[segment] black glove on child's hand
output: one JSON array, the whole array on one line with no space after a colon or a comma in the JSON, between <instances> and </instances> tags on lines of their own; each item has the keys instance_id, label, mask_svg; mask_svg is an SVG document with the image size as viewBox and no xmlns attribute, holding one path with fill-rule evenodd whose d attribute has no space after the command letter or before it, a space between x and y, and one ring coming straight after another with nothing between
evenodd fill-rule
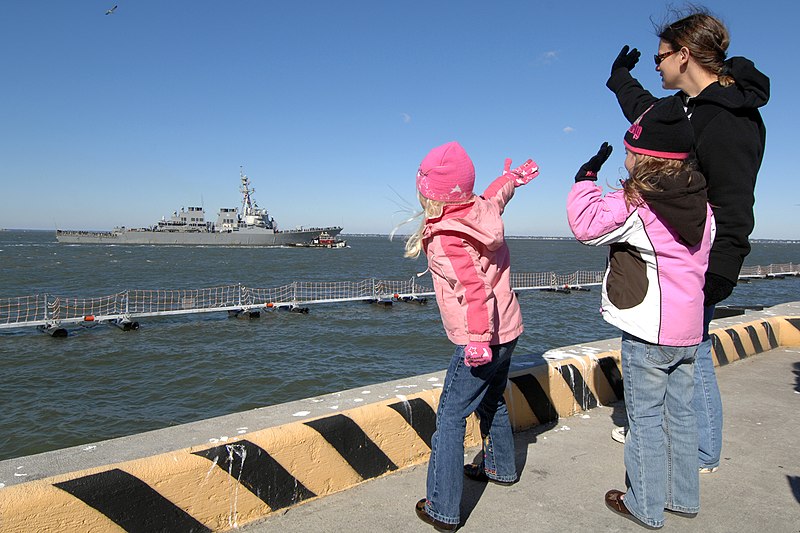
<instances>
[{"instance_id":1,"label":"black glove on child's hand","mask_svg":"<svg viewBox=\"0 0 800 533\"><path fill-rule=\"evenodd\" d=\"M733 291L735 284L726 278L709 272L705 274L705 282L703 290L704 294L704 306L707 307L718 303L726 299Z\"/></svg>"},{"instance_id":2,"label":"black glove on child's hand","mask_svg":"<svg viewBox=\"0 0 800 533\"><path fill-rule=\"evenodd\" d=\"M629 71L633 69L639 60L641 53L635 48L629 50L629 45L624 45L617 57L613 62L611 70L612 73L619 68L624 68Z\"/></svg>"},{"instance_id":3,"label":"black glove on child's hand","mask_svg":"<svg viewBox=\"0 0 800 533\"><path fill-rule=\"evenodd\" d=\"M587 162L582 165L575 177L575 183L586 180L597 181L597 174L602 166L609 157L613 150L613 146L609 145L608 142L604 142L596 154Z\"/></svg>"}]
</instances>

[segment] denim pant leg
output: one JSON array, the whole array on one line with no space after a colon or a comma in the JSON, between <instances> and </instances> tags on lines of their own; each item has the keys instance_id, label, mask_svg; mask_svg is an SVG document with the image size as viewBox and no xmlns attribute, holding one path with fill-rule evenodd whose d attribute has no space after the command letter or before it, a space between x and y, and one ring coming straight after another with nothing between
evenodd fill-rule
<instances>
[{"instance_id":1,"label":"denim pant leg","mask_svg":"<svg viewBox=\"0 0 800 533\"><path fill-rule=\"evenodd\" d=\"M493 346L493 359L491 363L476 367L469 367L464 364L464 346L457 346L447 371L437 411L436 430L433 435L427 476L426 511L431 517L449 524L456 524L460 522L460 503L463 487L464 445L466 418L478 408L498 371L507 373L514 340L510 350L502 348L507 345ZM499 449L495 443L494 454L498 459L504 443ZM511 450L511 460L513 463L513 439ZM503 438L498 437L499 441L503 443Z\"/></svg>"},{"instance_id":2,"label":"denim pant leg","mask_svg":"<svg viewBox=\"0 0 800 533\"><path fill-rule=\"evenodd\" d=\"M685 513L697 513L699 509L699 474L696 463L697 436L694 410L692 405L693 375L694 371L693 364L697 347L693 346L684 348L686 354L682 362L673 367L669 375L666 393L664 415L664 429L667 441L667 481L664 508Z\"/></svg>"},{"instance_id":3,"label":"denim pant leg","mask_svg":"<svg viewBox=\"0 0 800 533\"><path fill-rule=\"evenodd\" d=\"M671 468L677 465L672 461L689 439L685 435L695 427L665 428L665 409L672 409L670 414L679 415L679 419L685 421L685 415L679 405L672 405L675 396L683 394L690 399L691 389L670 391L670 406L666 405L671 375L686 359L690 363L697 347L672 347L649 344L625 332L622 339L622 360L624 376L625 400L629 426L629 430L625 445L624 457L628 490L624 499L626 507L639 520L652 527L662 527L664 522L664 509L671 475L681 475ZM676 445L680 448L671 455L667 447ZM688 382L679 379L674 383L685 388ZM674 440L669 432L676 432Z\"/></svg>"},{"instance_id":4,"label":"denim pant leg","mask_svg":"<svg viewBox=\"0 0 800 533\"><path fill-rule=\"evenodd\" d=\"M694 383L693 404L697 420L699 468L715 467L719 465L721 455L723 418L721 397L716 378L712 353L712 342L708 333L709 325L714 313L714 306L705 307L704 318L704 331L703 340L699 346L694 367Z\"/></svg>"},{"instance_id":5,"label":"denim pant leg","mask_svg":"<svg viewBox=\"0 0 800 533\"><path fill-rule=\"evenodd\" d=\"M480 420L480 427L483 440L483 465L485 473L489 478L503 482L512 482L517 480L513 434L508 411L504 396L508 378L511 356L517 341L515 340L509 343L493 347L493 358L498 358L502 360L493 376L489 381L489 386L476 412Z\"/></svg>"}]
</instances>

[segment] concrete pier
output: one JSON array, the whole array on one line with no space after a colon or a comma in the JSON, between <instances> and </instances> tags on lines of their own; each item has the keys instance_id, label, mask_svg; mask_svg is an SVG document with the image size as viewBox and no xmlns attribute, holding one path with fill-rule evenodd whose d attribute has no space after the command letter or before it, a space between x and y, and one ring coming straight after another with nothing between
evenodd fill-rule
<instances>
[{"instance_id":1,"label":"concrete pier","mask_svg":"<svg viewBox=\"0 0 800 533\"><path fill-rule=\"evenodd\" d=\"M425 468L443 374L439 372L241 413L119 439L0 462L0 531L221 531L245 527L246 531L348 530L419 531L431 530L415 518L412 504L424 495ZM622 446L609 439L614 420L621 421L618 339L561 348L528 366L512 370L506 395L516 433L521 482L511 487L465 483L465 530L625 531L639 528L603 508L602 496L609 488L623 488ZM668 527L678 531L800 531L800 464L796 452L800 385L800 304L792 303L715 321L715 352L727 415L722 469L702 479L702 511L694 520L669 517ZM474 453L478 440L476 422L471 418L466 443Z\"/></svg>"}]
</instances>

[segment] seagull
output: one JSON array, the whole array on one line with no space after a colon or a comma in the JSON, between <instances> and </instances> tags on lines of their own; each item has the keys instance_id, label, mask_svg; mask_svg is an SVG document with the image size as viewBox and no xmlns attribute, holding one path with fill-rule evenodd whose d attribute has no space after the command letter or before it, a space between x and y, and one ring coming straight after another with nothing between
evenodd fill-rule
<instances>
[{"instance_id":1,"label":"seagull","mask_svg":"<svg viewBox=\"0 0 800 533\"><path fill-rule=\"evenodd\" d=\"M115 5L113 7L105 12L105 15L109 15L113 14L116 9L119 6Z\"/></svg>"}]
</instances>

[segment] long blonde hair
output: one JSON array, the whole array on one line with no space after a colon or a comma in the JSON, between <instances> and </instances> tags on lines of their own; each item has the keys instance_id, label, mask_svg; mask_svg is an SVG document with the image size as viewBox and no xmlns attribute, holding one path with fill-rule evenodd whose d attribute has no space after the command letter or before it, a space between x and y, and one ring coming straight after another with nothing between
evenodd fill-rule
<instances>
[{"instance_id":1,"label":"long blonde hair","mask_svg":"<svg viewBox=\"0 0 800 533\"><path fill-rule=\"evenodd\" d=\"M629 206L638 206L643 202L642 193L664 190L663 181L677 179L686 176L687 184L691 184L693 179L700 174L696 169L696 162L692 159L680 160L660 158L637 153L633 155L635 159L633 167L629 173L629 178L623 182L622 187L626 201Z\"/></svg>"},{"instance_id":2,"label":"long blonde hair","mask_svg":"<svg viewBox=\"0 0 800 533\"><path fill-rule=\"evenodd\" d=\"M426 224L428 220L442 216L444 206L448 205L463 204L473 202L474 194L467 200L456 202L449 202L433 200L427 198L418 193L418 197L422 210L414 216L411 220L421 216L421 221L416 231L410 235L405 245L405 250L404 257L411 258L417 258L421 254L423 247L423 235Z\"/></svg>"}]
</instances>

